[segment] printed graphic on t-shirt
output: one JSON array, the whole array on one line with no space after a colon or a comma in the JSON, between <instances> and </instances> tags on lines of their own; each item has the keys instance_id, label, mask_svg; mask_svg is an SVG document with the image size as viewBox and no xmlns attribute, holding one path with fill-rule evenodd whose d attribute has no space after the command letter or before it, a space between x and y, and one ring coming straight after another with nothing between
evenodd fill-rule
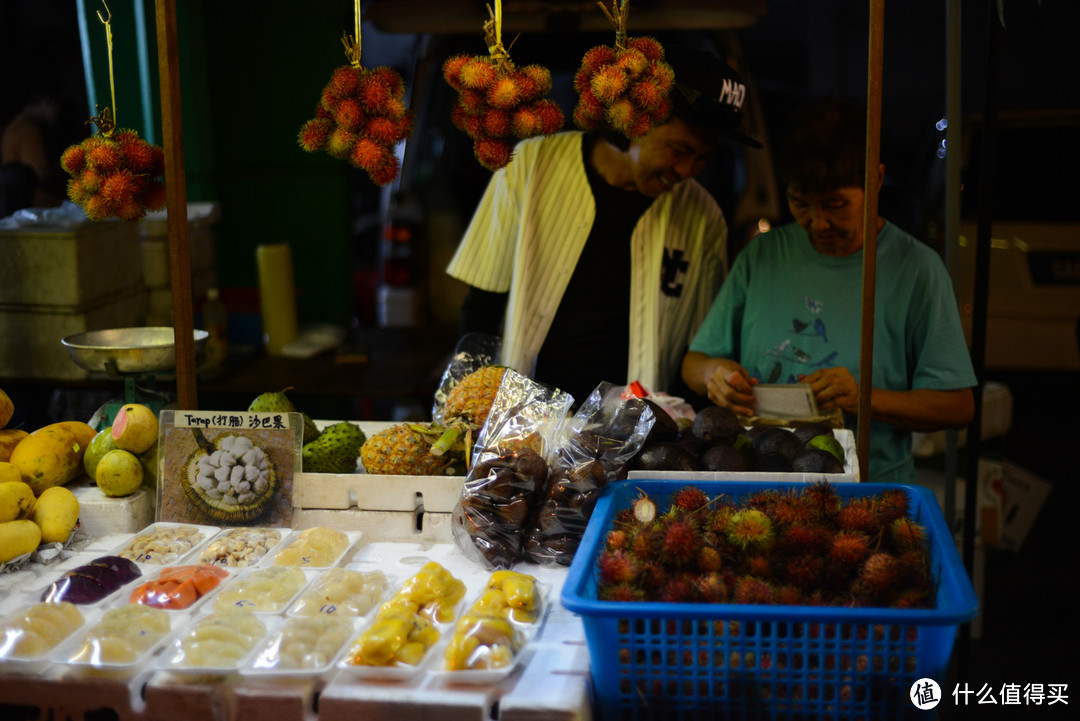
<instances>
[{"instance_id":1,"label":"printed graphic on t-shirt","mask_svg":"<svg viewBox=\"0 0 1080 721\"><path fill-rule=\"evenodd\" d=\"M767 351L762 365L751 369L751 375L761 382L772 383L796 383L798 374L807 374L818 368L831 367L837 356L837 351L831 350L825 321L821 316L825 306L823 302L807 296L805 300L805 308L799 312L810 314L792 318L790 335Z\"/></svg>"},{"instance_id":2,"label":"printed graphic on t-shirt","mask_svg":"<svg viewBox=\"0 0 1080 721\"><path fill-rule=\"evenodd\" d=\"M683 249L670 250L664 247L661 277L661 289L664 294L671 297L680 297L684 286L681 277L688 268L688 261L683 259Z\"/></svg>"}]
</instances>

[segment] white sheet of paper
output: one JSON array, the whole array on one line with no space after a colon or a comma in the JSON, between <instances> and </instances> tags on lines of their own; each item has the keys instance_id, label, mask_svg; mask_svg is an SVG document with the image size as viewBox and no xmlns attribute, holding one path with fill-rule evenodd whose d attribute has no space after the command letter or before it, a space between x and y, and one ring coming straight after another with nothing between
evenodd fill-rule
<instances>
[{"instance_id":1,"label":"white sheet of paper","mask_svg":"<svg viewBox=\"0 0 1080 721\"><path fill-rule=\"evenodd\" d=\"M760 384L754 387L755 407L756 415L760 417L789 418L797 418L816 417L818 413L811 389L806 383L792 383L790 384Z\"/></svg>"}]
</instances>

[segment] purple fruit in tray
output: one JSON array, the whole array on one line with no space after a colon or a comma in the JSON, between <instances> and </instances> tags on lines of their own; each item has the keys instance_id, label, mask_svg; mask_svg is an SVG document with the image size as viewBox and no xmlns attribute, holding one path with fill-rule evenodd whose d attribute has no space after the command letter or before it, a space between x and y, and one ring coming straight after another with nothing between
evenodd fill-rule
<instances>
[{"instance_id":1,"label":"purple fruit in tray","mask_svg":"<svg viewBox=\"0 0 1080 721\"><path fill-rule=\"evenodd\" d=\"M115 573L117 585L123 585L141 576L143 574L135 563L127 559L117 556L104 556L95 559L86 566L110 568Z\"/></svg>"},{"instance_id":2,"label":"purple fruit in tray","mask_svg":"<svg viewBox=\"0 0 1080 721\"><path fill-rule=\"evenodd\" d=\"M52 583L48 589L43 593L41 600L47 602L56 602L65 601L75 604L91 604L103 598L116 589L104 586L96 579L90 576L83 575L73 570L68 572Z\"/></svg>"}]
</instances>

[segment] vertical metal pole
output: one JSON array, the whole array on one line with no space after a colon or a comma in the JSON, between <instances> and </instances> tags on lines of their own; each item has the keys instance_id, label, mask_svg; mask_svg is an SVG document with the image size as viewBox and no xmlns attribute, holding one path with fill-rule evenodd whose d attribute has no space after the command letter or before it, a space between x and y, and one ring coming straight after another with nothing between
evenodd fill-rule
<instances>
[{"instance_id":1,"label":"vertical metal pole","mask_svg":"<svg viewBox=\"0 0 1080 721\"><path fill-rule=\"evenodd\" d=\"M876 276L876 246L878 207L878 189L880 145L884 18L884 0L871 0L867 85L866 159L864 193L862 292L859 379L859 401L856 444L861 481L869 480L868 469L871 393L873 374L873 349Z\"/></svg>"},{"instance_id":2,"label":"vertical metal pole","mask_svg":"<svg viewBox=\"0 0 1080 721\"><path fill-rule=\"evenodd\" d=\"M176 24L175 0L155 0L157 42L165 164L165 179L168 214L167 221L176 363L177 397L178 407L183 410L194 410L198 408L195 372L195 362L186 186L183 149L178 47Z\"/></svg>"}]
</instances>

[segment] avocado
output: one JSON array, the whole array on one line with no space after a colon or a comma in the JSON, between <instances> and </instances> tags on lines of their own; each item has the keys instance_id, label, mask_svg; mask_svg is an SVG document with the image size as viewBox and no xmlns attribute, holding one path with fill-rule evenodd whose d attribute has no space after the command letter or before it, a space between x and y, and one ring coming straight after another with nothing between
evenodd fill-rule
<instances>
[{"instance_id":1,"label":"avocado","mask_svg":"<svg viewBox=\"0 0 1080 721\"><path fill-rule=\"evenodd\" d=\"M827 451L812 447L806 447L796 455L792 461L792 470L801 473L843 473L843 464L832 454Z\"/></svg>"},{"instance_id":2,"label":"avocado","mask_svg":"<svg viewBox=\"0 0 1080 721\"><path fill-rule=\"evenodd\" d=\"M673 441L677 439L680 433L678 423L665 409L655 402L647 399L639 399L653 411L654 422L645 440L646 445L659 441Z\"/></svg>"},{"instance_id":3,"label":"avocado","mask_svg":"<svg viewBox=\"0 0 1080 721\"><path fill-rule=\"evenodd\" d=\"M790 430L780 427L771 427L764 429L752 437L752 446L755 469L761 471L790 472L792 468L792 462L795 456L803 449L804 445Z\"/></svg>"},{"instance_id":4,"label":"avocado","mask_svg":"<svg viewBox=\"0 0 1080 721\"><path fill-rule=\"evenodd\" d=\"M669 441L660 441L644 447L635 460L634 467L639 470L648 470L693 471L698 470L698 463L696 457L677 443Z\"/></svg>"},{"instance_id":5,"label":"avocado","mask_svg":"<svg viewBox=\"0 0 1080 721\"><path fill-rule=\"evenodd\" d=\"M813 438L819 435L826 434L832 434L832 428L824 423L816 422L809 422L795 427L792 431L805 446L808 442Z\"/></svg>"},{"instance_id":6,"label":"avocado","mask_svg":"<svg viewBox=\"0 0 1080 721\"><path fill-rule=\"evenodd\" d=\"M692 434L698 439L710 444L723 443L730 444L743 429L735 413L729 408L714 405L706 407L696 414L691 427Z\"/></svg>"},{"instance_id":7,"label":"avocado","mask_svg":"<svg viewBox=\"0 0 1080 721\"><path fill-rule=\"evenodd\" d=\"M722 472L741 472L749 470L746 457L734 445L724 444L718 444L711 447L702 455L700 463L702 470Z\"/></svg>"}]
</instances>

